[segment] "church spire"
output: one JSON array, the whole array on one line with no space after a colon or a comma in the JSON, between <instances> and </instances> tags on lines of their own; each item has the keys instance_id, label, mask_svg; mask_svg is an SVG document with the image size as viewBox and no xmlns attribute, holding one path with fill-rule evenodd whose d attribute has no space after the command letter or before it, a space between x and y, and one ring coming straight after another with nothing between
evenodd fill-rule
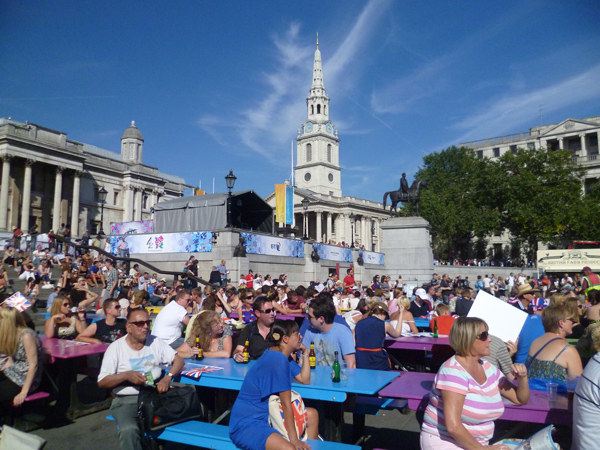
<instances>
[{"instance_id":1,"label":"church spire","mask_svg":"<svg viewBox=\"0 0 600 450\"><path fill-rule=\"evenodd\" d=\"M313 78L313 82L311 87L311 91L316 88L320 89L324 89L322 69L321 54L319 49L318 34L317 32L317 41L315 54L314 61Z\"/></svg>"}]
</instances>

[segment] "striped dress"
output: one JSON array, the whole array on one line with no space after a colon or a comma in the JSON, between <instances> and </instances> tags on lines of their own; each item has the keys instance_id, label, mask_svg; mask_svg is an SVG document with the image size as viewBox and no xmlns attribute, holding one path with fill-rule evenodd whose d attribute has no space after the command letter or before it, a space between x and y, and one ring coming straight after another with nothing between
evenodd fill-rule
<instances>
[{"instance_id":1,"label":"striped dress","mask_svg":"<svg viewBox=\"0 0 600 450\"><path fill-rule=\"evenodd\" d=\"M425 412L422 432L452 438L448 432L445 425L441 390L451 391L466 396L461 416L462 423L474 438L483 445L487 444L494 434L494 420L498 419L504 412L504 406L499 389L499 384L504 382L504 375L494 366L487 361L481 360L486 376L486 380L483 385L478 384L453 356L442 365L435 378L434 385L430 394L430 400Z\"/></svg>"}]
</instances>

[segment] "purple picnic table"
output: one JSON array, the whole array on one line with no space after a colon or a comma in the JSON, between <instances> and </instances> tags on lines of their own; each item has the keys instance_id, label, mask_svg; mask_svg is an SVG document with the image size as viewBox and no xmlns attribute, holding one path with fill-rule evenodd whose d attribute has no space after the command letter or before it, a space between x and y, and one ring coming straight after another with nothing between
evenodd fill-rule
<instances>
[{"instance_id":1,"label":"purple picnic table","mask_svg":"<svg viewBox=\"0 0 600 450\"><path fill-rule=\"evenodd\" d=\"M384 348L391 349L423 350L430 351L434 345L444 345L448 346L450 345L448 336L444 336L437 338L423 336L419 337L405 336L407 337L392 338L387 336L384 344Z\"/></svg>"},{"instance_id":2,"label":"purple picnic table","mask_svg":"<svg viewBox=\"0 0 600 450\"><path fill-rule=\"evenodd\" d=\"M44 350L50 357L52 363L56 359L67 359L101 353L104 353L109 346L105 344L91 344L69 340L63 340L54 338L40 337ZM61 341L65 344L64 353L61 354L59 345Z\"/></svg>"},{"instance_id":3,"label":"purple picnic table","mask_svg":"<svg viewBox=\"0 0 600 450\"><path fill-rule=\"evenodd\" d=\"M530 390L530 398L528 404L520 406L514 404L508 400L504 399L505 409L500 419L512 421L531 422L543 424L558 424L571 426L572 420L572 400L560 395L556 406L552 408L549 407L547 395L545 391ZM407 399L409 407L413 410L423 411L427 407L429 400L429 396L436 374L419 372L404 372L387 386L379 391L379 396L383 397Z\"/></svg>"}]
</instances>

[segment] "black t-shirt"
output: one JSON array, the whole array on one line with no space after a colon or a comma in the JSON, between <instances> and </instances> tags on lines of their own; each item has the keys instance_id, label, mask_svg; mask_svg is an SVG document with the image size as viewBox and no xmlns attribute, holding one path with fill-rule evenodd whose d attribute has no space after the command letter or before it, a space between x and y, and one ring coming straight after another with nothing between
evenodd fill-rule
<instances>
[{"instance_id":1,"label":"black t-shirt","mask_svg":"<svg viewBox=\"0 0 600 450\"><path fill-rule=\"evenodd\" d=\"M451 289L445 289L447 290L442 289L442 296L443 298L446 303L451 293ZM451 281L442 280L440 284L440 287L443 288L451 288Z\"/></svg>"},{"instance_id":2,"label":"black t-shirt","mask_svg":"<svg viewBox=\"0 0 600 450\"><path fill-rule=\"evenodd\" d=\"M466 299L462 296L457 299L455 310L455 314L456 314L462 317L466 317L468 314L474 302L473 300L467 299Z\"/></svg>"},{"instance_id":3,"label":"black t-shirt","mask_svg":"<svg viewBox=\"0 0 600 450\"><path fill-rule=\"evenodd\" d=\"M423 302L422 306L417 305L417 303L413 301L412 300L411 305L409 309L409 312L415 317L427 316L427 314L431 309L429 302L423 300Z\"/></svg>"},{"instance_id":4,"label":"black t-shirt","mask_svg":"<svg viewBox=\"0 0 600 450\"><path fill-rule=\"evenodd\" d=\"M110 326L106 324L106 320L102 319L96 323L97 329L95 334L93 338L109 344L126 335L126 320L122 319L117 319L115 325Z\"/></svg>"},{"instance_id":5,"label":"black t-shirt","mask_svg":"<svg viewBox=\"0 0 600 450\"><path fill-rule=\"evenodd\" d=\"M263 338L258 329L258 322L253 322L245 327L241 332L239 337L238 344L244 346L246 341L249 341L248 350L250 360L255 360L260 358L266 350L272 346L272 345Z\"/></svg>"}]
</instances>

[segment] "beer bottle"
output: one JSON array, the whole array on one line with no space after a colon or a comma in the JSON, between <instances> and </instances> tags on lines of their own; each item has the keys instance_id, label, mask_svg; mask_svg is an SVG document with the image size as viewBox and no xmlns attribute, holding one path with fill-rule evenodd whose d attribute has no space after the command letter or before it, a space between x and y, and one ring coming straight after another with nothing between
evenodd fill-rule
<instances>
[{"instance_id":1,"label":"beer bottle","mask_svg":"<svg viewBox=\"0 0 600 450\"><path fill-rule=\"evenodd\" d=\"M247 340L245 343L242 353L243 355L243 363L246 364L249 362L249 354L248 349L249 345L249 341Z\"/></svg>"},{"instance_id":2,"label":"beer bottle","mask_svg":"<svg viewBox=\"0 0 600 450\"><path fill-rule=\"evenodd\" d=\"M337 383L341 381L340 376L340 364L338 360L338 352L336 351L334 355L334 362L332 368L332 382Z\"/></svg>"},{"instance_id":3,"label":"beer bottle","mask_svg":"<svg viewBox=\"0 0 600 450\"><path fill-rule=\"evenodd\" d=\"M311 342L310 350L309 355L309 359L310 369L312 370L316 369L316 356L314 348L314 342Z\"/></svg>"},{"instance_id":4,"label":"beer bottle","mask_svg":"<svg viewBox=\"0 0 600 450\"><path fill-rule=\"evenodd\" d=\"M198 354L194 356L196 357L194 359L198 361L201 361L203 358L203 351L200 345L200 339L198 335L196 338L196 347L198 350Z\"/></svg>"},{"instance_id":5,"label":"beer bottle","mask_svg":"<svg viewBox=\"0 0 600 450\"><path fill-rule=\"evenodd\" d=\"M434 320L433 331L433 336L434 338L438 338L438 331L437 320Z\"/></svg>"}]
</instances>

